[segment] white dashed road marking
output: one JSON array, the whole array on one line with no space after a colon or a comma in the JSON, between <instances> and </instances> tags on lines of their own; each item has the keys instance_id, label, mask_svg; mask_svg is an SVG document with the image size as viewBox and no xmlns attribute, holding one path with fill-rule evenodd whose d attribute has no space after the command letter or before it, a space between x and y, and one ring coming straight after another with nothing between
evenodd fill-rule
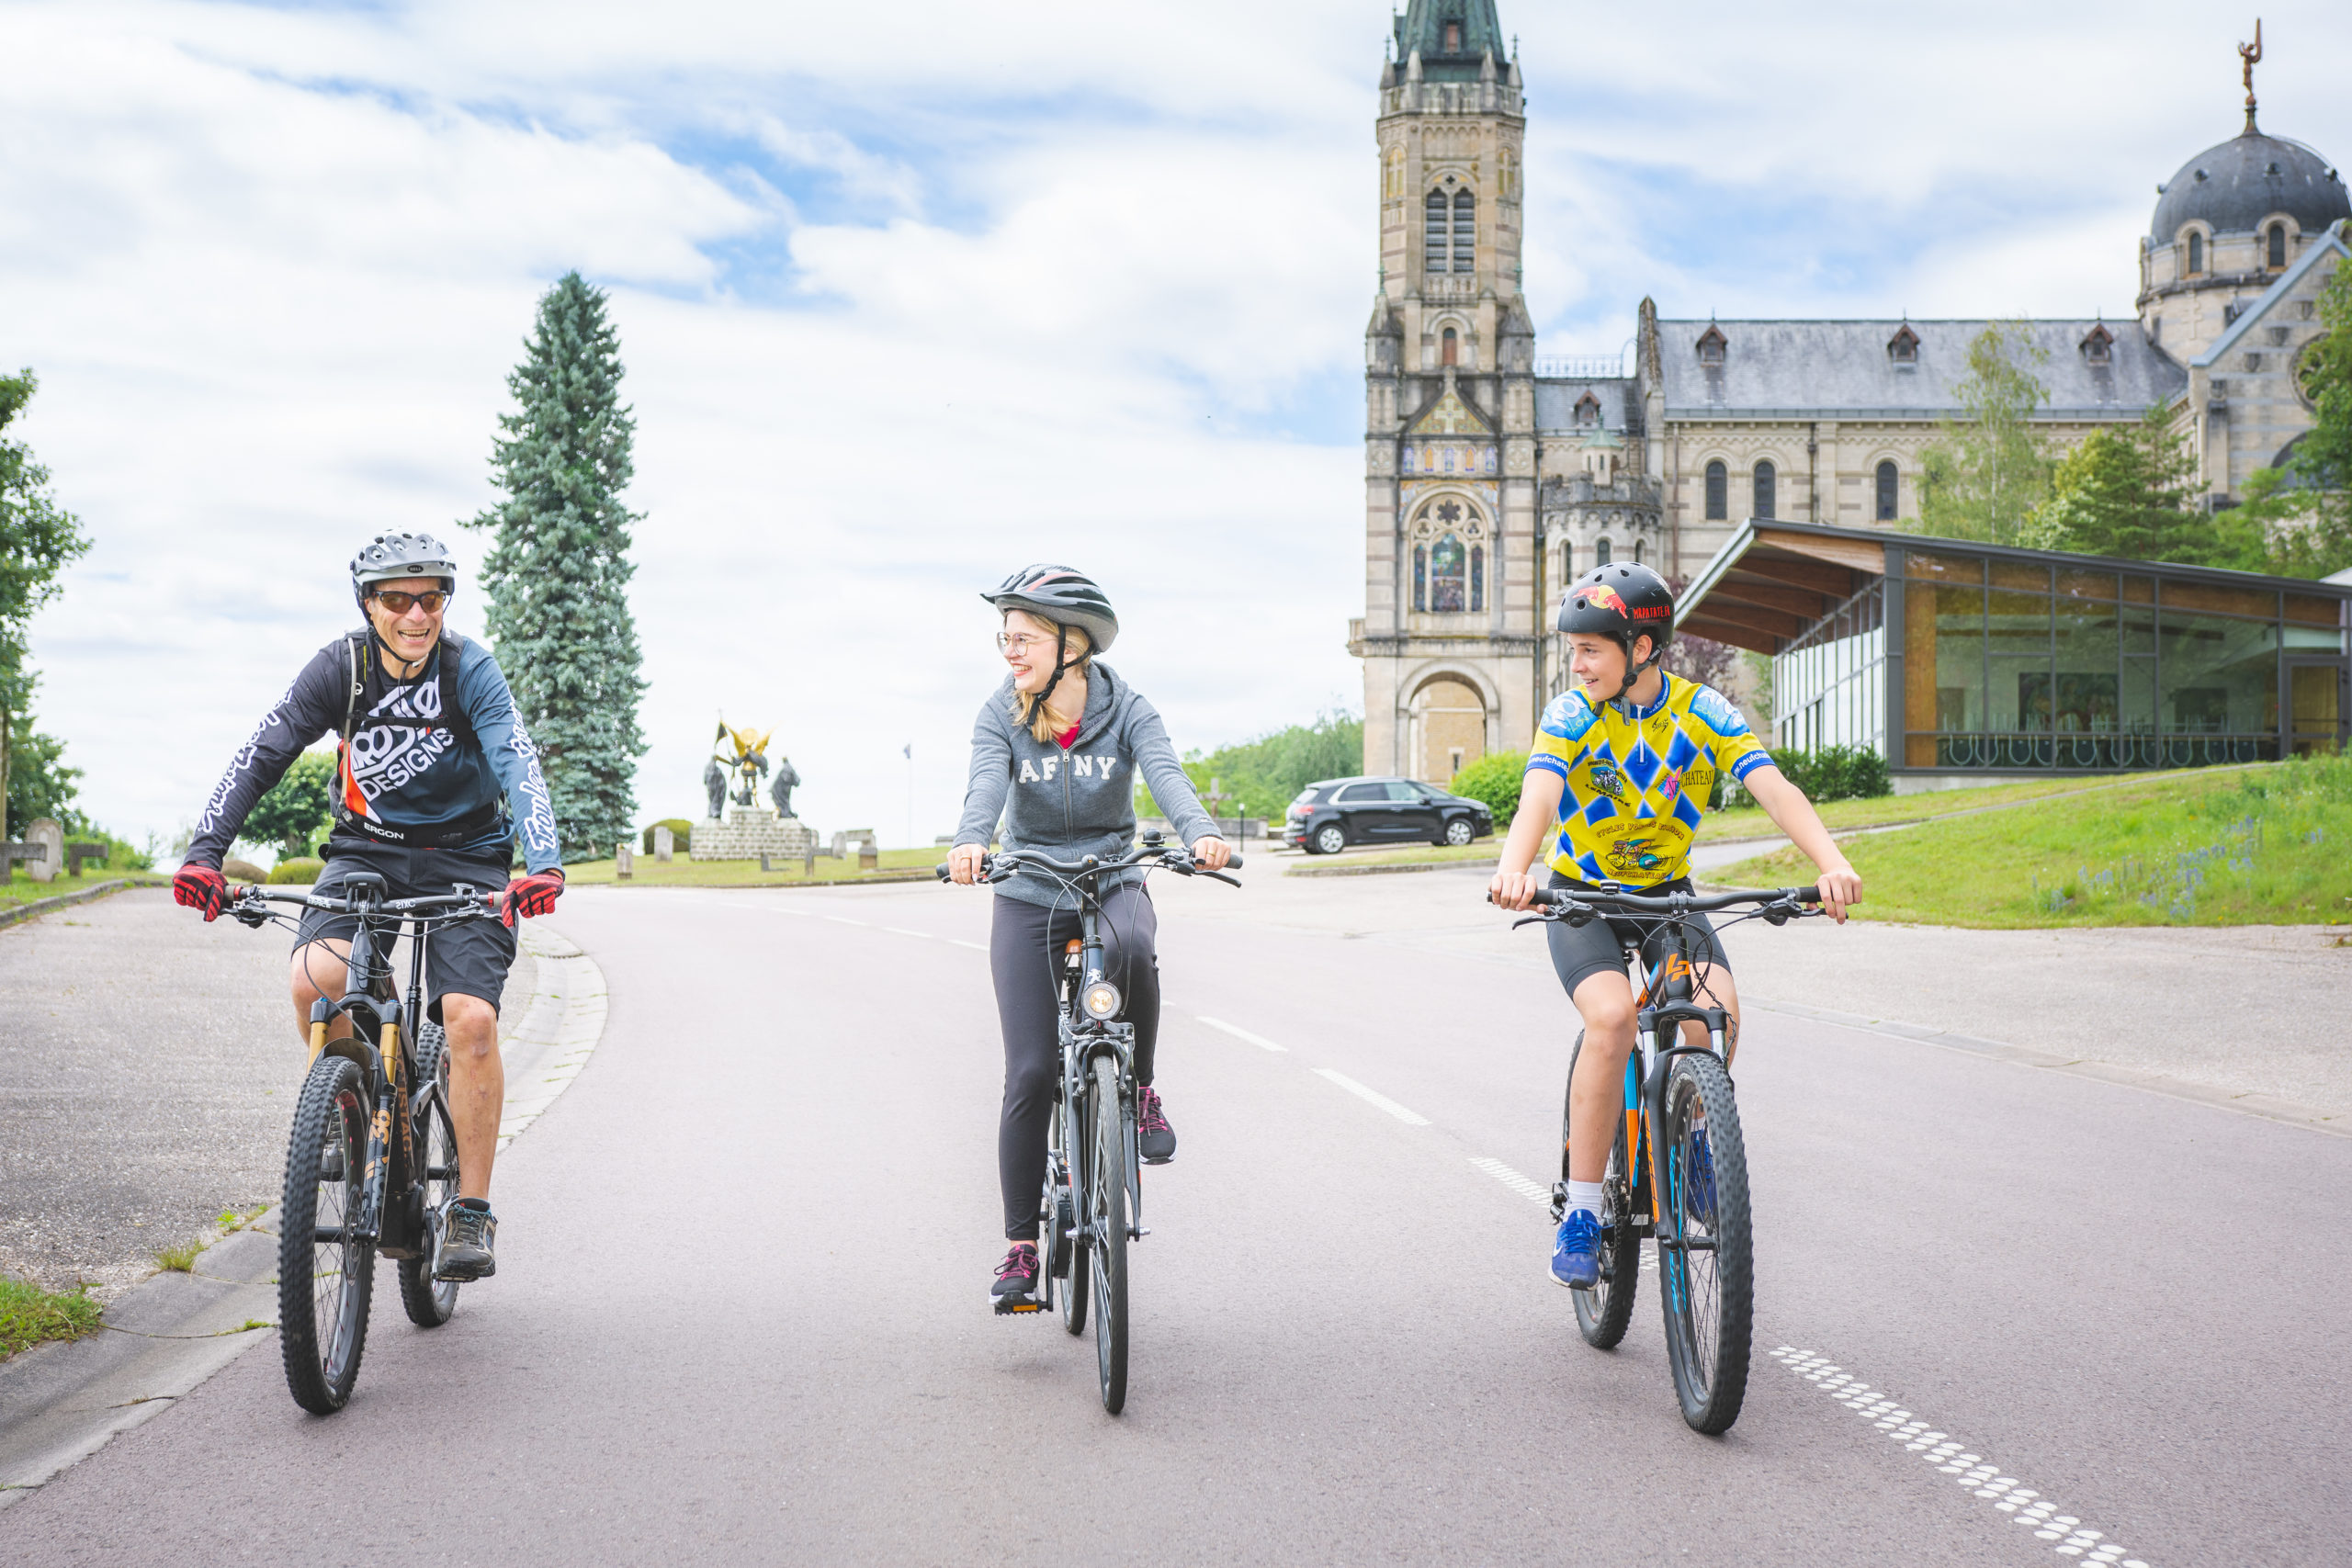
<instances>
[{"instance_id":1,"label":"white dashed road marking","mask_svg":"<svg viewBox=\"0 0 2352 1568\"><path fill-rule=\"evenodd\" d=\"M989 951L988 945L953 938L946 940L952 944L976 951L985 953Z\"/></svg>"},{"instance_id":2,"label":"white dashed road marking","mask_svg":"<svg viewBox=\"0 0 2352 1568\"><path fill-rule=\"evenodd\" d=\"M1287 1048L1262 1036L1220 1020L1200 1015L1198 1021L1205 1025L1272 1053L1286 1053Z\"/></svg>"},{"instance_id":3,"label":"white dashed road marking","mask_svg":"<svg viewBox=\"0 0 2352 1568\"><path fill-rule=\"evenodd\" d=\"M1892 1398L1815 1353L1783 1346L1769 1353L1796 1374L1865 1418L1881 1430L2020 1526L2030 1528L2037 1540L2052 1542L2053 1552L2086 1563L2114 1564L2119 1568L2149 1568L2143 1561L2124 1555L2125 1549L2094 1529L2085 1529L2078 1517L2057 1513L2058 1506L1974 1452L1962 1451L1968 1446L1935 1429Z\"/></svg>"},{"instance_id":4,"label":"white dashed road marking","mask_svg":"<svg viewBox=\"0 0 2352 1568\"><path fill-rule=\"evenodd\" d=\"M1428 1119L1363 1084L1331 1068L1314 1068L1316 1074L1334 1083L1409 1125L1430 1125Z\"/></svg>"},{"instance_id":5,"label":"white dashed road marking","mask_svg":"<svg viewBox=\"0 0 2352 1568\"><path fill-rule=\"evenodd\" d=\"M1473 1157L1469 1163L1499 1181L1505 1186L1535 1202L1548 1207L1551 1196L1550 1188L1520 1173L1501 1161L1489 1158Z\"/></svg>"}]
</instances>

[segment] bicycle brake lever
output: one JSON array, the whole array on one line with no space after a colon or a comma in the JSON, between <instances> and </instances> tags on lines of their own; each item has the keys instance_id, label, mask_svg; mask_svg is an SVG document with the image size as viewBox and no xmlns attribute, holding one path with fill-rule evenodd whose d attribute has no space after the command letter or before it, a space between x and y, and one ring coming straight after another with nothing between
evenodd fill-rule
<instances>
[{"instance_id":1,"label":"bicycle brake lever","mask_svg":"<svg viewBox=\"0 0 2352 1568\"><path fill-rule=\"evenodd\" d=\"M1516 930L1532 923L1543 923L1556 918L1549 914L1536 914L1526 916L1514 921L1511 929Z\"/></svg>"},{"instance_id":2,"label":"bicycle brake lever","mask_svg":"<svg viewBox=\"0 0 2352 1568\"><path fill-rule=\"evenodd\" d=\"M1196 874L1238 888L1243 886L1238 879L1220 872L1204 870Z\"/></svg>"}]
</instances>

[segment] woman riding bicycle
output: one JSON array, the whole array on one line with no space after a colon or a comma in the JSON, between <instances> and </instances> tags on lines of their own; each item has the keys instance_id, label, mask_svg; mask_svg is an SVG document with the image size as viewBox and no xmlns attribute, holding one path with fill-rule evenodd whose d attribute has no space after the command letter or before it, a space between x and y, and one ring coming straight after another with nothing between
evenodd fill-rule
<instances>
[{"instance_id":1,"label":"woman riding bicycle","mask_svg":"<svg viewBox=\"0 0 2352 1568\"><path fill-rule=\"evenodd\" d=\"M1011 675L983 706L975 725L967 798L948 864L953 882L974 884L990 840L1066 861L1124 853L1136 840L1135 775L1140 772L1163 812L1201 864L1221 869L1231 855L1199 801L1153 706L1097 658L1115 638L1119 623L1106 596L1090 579L1068 568L1038 564L1017 571L983 597L1002 615L997 643ZM1038 1285L1037 1235L1049 1121L1060 1066L1057 992L1062 947L1080 934L1077 897L1045 874L1026 872L997 886L989 952L1007 1062L998 1145L1008 1253L997 1270L990 1299L1029 1299ZM1146 1164L1171 1160L1177 1140L1152 1082L1159 1004L1156 953L1156 915L1140 871L1105 881L1100 902L1106 973L1120 988L1133 1029L1138 1145Z\"/></svg>"}]
</instances>

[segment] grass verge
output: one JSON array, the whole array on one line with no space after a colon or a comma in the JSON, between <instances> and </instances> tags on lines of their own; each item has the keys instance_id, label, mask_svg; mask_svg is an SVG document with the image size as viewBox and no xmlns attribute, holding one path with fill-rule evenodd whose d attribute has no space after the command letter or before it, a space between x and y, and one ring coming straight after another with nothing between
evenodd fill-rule
<instances>
[{"instance_id":1,"label":"grass verge","mask_svg":"<svg viewBox=\"0 0 2352 1568\"><path fill-rule=\"evenodd\" d=\"M1864 880L1866 901L1855 912L1863 919L1995 929L2151 925L2352 924L2352 757L2335 756L2214 773L2187 772L2128 779L2090 795L2030 802L2010 810L1929 822L1903 831L1849 839L1842 846ZM1781 886L1809 879L1812 867L1792 849L1720 868L1708 880L1725 886Z\"/></svg>"},{"instance_id":2,"label":"grass verge","mask_svg":"<svg viewBox=\"0 0 2352 1568\"><path fill-rule=\"evenodd\" d=\"M948 849L944 847L881 852L877 874L860 873L855 857L838 860L819 856L814 877L804 876L801 861L775 862L775 871L763 872L757 861L690 862L683 854L666 864L645 855L636 856L630 886L796 886L874 880L879 874L927 872L947 858ZM567 883L577 886L614 885L617 881L614 861L571 863L563 868Z\"/></svg>"},{"instance_id":3,"label":"grass verge","mask_svg":"<svg viewBox=\"0 0 2352 1568\"><path fill-rule=\"evenodd\" d=\"M98 1330L101 1308L87 1297L85 1286L64 1293L47 1292L26 1281L0 1277L0 1361L43 1341L78 1339Z\"/></svg>"},{"instance_id":4,"label":"grass verge","mask_svg":"<svg viewBox=\"0 0 2352 1568\"><path fill-rule=\"evenodd\" d=\"M106 881L127 880L140 885L167 886L169 879L155 874L131 872L114 873L94 866L86 867L81 879L61 874L45 883L36 882L17 866L5 885L0 885L0 910L43 899L68 895Z\"/></svg>"}]
</instances>

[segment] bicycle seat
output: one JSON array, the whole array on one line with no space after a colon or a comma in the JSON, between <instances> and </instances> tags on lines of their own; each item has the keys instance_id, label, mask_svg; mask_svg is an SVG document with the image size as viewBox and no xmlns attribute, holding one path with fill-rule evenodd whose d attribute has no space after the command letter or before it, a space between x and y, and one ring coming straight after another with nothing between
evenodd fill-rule
<instances>
[{"instance_id":1,"label":"bicycle seat","mask_svg":"<svg viewBox=\"0 0 2352 1568\"><path fill-rule=\"evenodd\" d=\"M388 883L383 874L370 872L354 872L340 879L339 887L344 897L349 899L372 903L384 901L388 892Z\"/></svg>"}]
</instances>

